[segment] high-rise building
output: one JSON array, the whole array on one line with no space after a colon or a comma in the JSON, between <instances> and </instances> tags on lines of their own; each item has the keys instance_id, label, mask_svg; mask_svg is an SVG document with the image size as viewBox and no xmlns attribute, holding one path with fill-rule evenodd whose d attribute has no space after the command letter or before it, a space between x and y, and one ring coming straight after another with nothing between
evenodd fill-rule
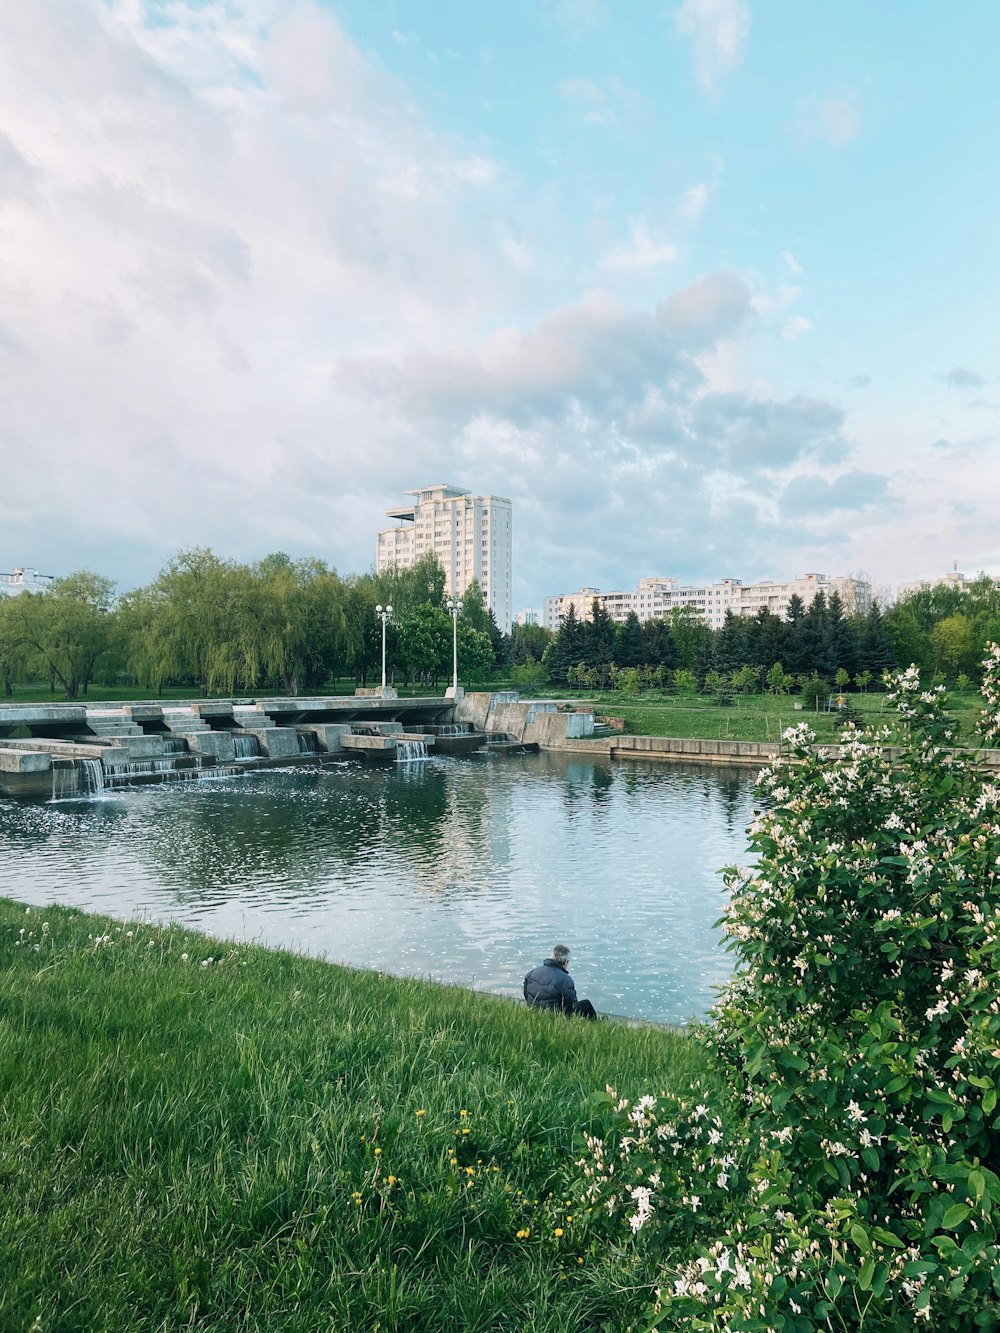
<instances>
[{"instance_id":1,"label":"high-rise building","mask_svg":"<svg viewBox=\"0 0 1000 1333\"><path fill-rule=\"evenodd\" d=\"M451 595L460 596L475 578L482 588L486 606L491 610L500 629L509 633L512 622L511 568L512 564L512 527L511 502L508 498L474 494L444 483L405 492L415 498L413 504L386 511L388 517L397 521L397 526L379 531L376 558L377 573L394 566L406 569L429 552L435 555L445 571L445 589Z\"/></svg>"},{"instance_id":2,"label":"high-rise building","mask_svg":"<svg viewBox=\"0 0 1000 1333\"><path fill-rule=\"evenodd\" d=\"M19 567L15 567L11 573L0 573L0 595L15 595L26 591L31 592L47 591L54 581L54 576L40 574L35 570Z\"/></svg>"}]
</instances>

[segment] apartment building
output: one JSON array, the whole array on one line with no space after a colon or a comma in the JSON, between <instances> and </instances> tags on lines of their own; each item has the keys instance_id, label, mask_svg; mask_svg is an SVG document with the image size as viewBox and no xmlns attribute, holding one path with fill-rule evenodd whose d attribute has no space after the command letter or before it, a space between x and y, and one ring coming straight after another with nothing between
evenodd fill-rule
<instances>
[{"instance_id":1,"label":"apartment building","mask_svg":"<svg viewBox=\"0 0 1000 1333\"><path fill-rule=\"evenodd\" d=\"M54 576L38 574L38 571L16 566L10 573L0 573L0 595L16 595L23 592L38 592L48 590L54 581Z\"/></svg>"},{"instance_id":2,"label":"apartment building","mask_svg":"<svg viewBox=\"0 0 1000 1333\"><path fill-rule=\"evenodd\" d=\"M477 579L483 591L485 602L502 631L509 632L512 622L512 519L511 500L500 496L478 495L452 485L438 484L406 492L414 502L385 512L397 525L379 531L376 556L377 573L394 566L408 568L430 551L444 567L446 593L460 597L473 579Z\"/></svg>"},{"instance_id":3,"label":"apartment building","mask_svg":"<svg viewBox=\"0 0 1000 1333\"><path fill-rule=\"evenodd\" d=\"M753 616L763 608L780 617L785 617L791 597L796 594L807 607L821 590L828 597L837 591L849 612L867 610L870 598L870 585L856 579L811 573L795 579L745 584L739 579L726 579L702 585L681 586L673 578L647 578L639 580L636 590L602 593L597 588L585 588L576 593L546 597L544 603L544 625L556 632L570 606L574 606L577 618L588 618L596 597L616 623L623 623L631 611L635 611L640 621L666 618L675 607L692 606L714 630L723 624L727 610L742 616Z\"/></svg>"}]
</instances>

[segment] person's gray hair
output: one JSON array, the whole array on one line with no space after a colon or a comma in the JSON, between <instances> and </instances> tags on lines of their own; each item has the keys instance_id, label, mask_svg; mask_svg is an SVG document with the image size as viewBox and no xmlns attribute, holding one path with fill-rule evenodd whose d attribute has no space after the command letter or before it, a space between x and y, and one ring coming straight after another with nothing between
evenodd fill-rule
<instances>
[{"instance_id":1,"label":"person's gray hair","mask_svg":"<svg viewBox=\"0 0 1000 1333\"><path fill-rule=\"evenodd\" d=\"M557 944L552 951L552 957L555 962L562 963L568 961L570 955L570 951L568 947L562 944Z\"/></svg>"}]
</instances>

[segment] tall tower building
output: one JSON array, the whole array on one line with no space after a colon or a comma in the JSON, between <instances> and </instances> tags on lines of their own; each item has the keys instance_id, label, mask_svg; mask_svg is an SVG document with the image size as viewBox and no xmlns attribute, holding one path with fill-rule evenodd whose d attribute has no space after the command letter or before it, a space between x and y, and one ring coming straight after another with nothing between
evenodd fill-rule
<instances>
[{"instance_id":1,"label":"tall tower building","mask_svg":"<svg viewBox=\"0 0 1000 1333\"><path fill-rule=\"evenodd\" d=\"M502 497L477 495L451 485L439 484L405 492L415 498L411 505L385 511L397 524L378 533L376 569L379 573L394 565L406 569L430 551L444 567L447 593L460 597L473 579L477 579L483 591L484 599L501 630L509 633L512 622L512 594L511 590L512 534L511 500Z\"/></svg>"}]
</instances>

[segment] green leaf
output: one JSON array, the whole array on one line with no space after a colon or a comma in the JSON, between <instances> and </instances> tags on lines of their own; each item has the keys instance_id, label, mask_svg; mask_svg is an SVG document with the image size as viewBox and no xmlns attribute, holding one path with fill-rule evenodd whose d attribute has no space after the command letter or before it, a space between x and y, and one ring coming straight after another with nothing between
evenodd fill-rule
<instances>
[{"instance_id":1,"label":"green leaf","mask_svg":"<svg viewBox=\"0 0 1000 1333\"><path fill-rule=\"evenodd\" d=\"M982 1198L986 1190L986 1183L985 1178L982 1172L974 1169L970 1171L967 1184L969 1193L971 1197L978 1201Z\"/></svg>"},{"instance_id":2,"label":"green leaf","mask_svg":"<svg viewBox=\"0 0 1000 1333\"><path fill-rule=\"evenodd\" d=\"M875 1267L875 1259L870 1257L863 1263L859 1272L858 1280L858 1284L861 1290L867 1291L871 1288Z\"/></svg>"},{"instance_id":3,"label":"green leaf","mask_svg":"<svg viewBox=\"0 0 1000 1333\"><path fill-rule=\"evenodd\" d=\"M856 1223L850 1227L850 1236L859 1249L866 1252L870 1249L870 1241L868 1233L860 1224Z\"/></svg>"},{"instance_id":4,"label":"green leaf","mask_svg":"<svg viewBox=\"0 0 1000 1333\"><path fill-rule=\"evenodd\" d=\"M966 1205L962 1203L957 1203L949 1207L942 1218L941 1225L944 1229L949 1230L954 1229L970 1215L971 1209Z\"/></svg>"},{"instance_id":5,"label":"green leaf","mask_svg":"<svg viewBox=\"0 0 1000 1333\"><path fill-rule=\"evenodd\" d=\"M876 1226L871 1229L871 1238L884 1245L899 1248L905 1248L905 1241L886 1229Z\"/></svg>"}]
</instances>

